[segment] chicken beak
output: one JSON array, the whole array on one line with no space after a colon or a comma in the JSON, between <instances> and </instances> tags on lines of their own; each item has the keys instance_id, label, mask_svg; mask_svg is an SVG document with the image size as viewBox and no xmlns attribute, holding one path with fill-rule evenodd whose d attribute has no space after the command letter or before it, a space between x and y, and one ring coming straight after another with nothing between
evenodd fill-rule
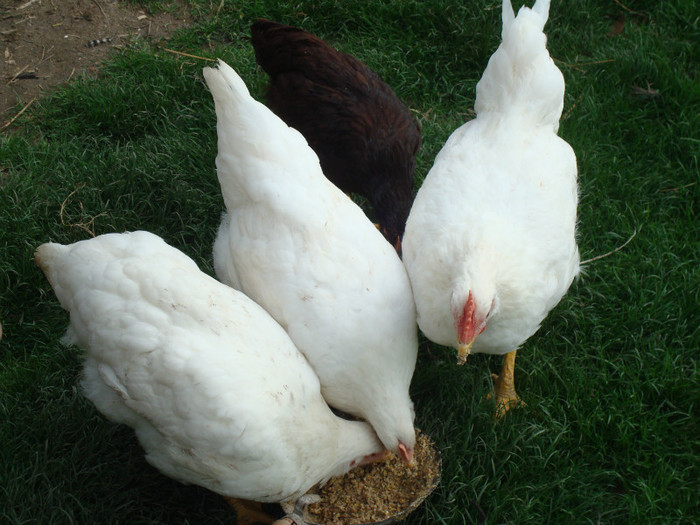
<instances>
[{"instance_id":1,"label":"chicken beak","mask_svg":"<svg viewBox=\"0 0 700 525\"><path fill-rule=\"evenodd\" d=\"M459 343L457 348L458 350L457 365L463 365L466 361L469 354L474 341L473 341L466 343Z\"/></svg>"},{"instance_id":2,"label":"chicken beak","mask_svg":"<svg viewBox=\"0 0 700 525\"><path fill-rule=\"evenodd\" d=\"M413 450L407 446L403 443L399 443L398 448L401 459L409 466L414 466L415 462L414 461Z\"/></svg>"}]
</instances>

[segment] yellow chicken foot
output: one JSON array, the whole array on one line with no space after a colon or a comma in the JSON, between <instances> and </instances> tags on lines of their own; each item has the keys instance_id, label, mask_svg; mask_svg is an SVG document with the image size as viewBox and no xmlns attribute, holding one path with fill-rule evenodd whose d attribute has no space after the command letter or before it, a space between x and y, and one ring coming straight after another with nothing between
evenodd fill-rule
<instances>
[{"instance_id":1,"label":"yellow chicken foot","mask_svg":"<svg viewBox=\"0 0 700 525\"><path fill-rule=\"evenodd\" d=\"M514 382L514 368L516 355L517 351L513 351L504 355L504 359L500 375L492 374L494 385L494 393L488 395L488 400L495 394L496 408L494 414L496 419L502 418L509 409L525 405L516 393Z\"/></svg>"},{"instance_id":2,"label":"yellow chicken foot","mask_svg":"<svg viewBox=\"0 0 700 525\"><path fill-rule=\"evenodd\" d=\"M227 496L226 501L236 510L236 521L237 525L251 525L258 524L271 525L274 521L274 519L262 510L261 504L258 502L236 498L228 498Z\"/></svg>"}]
</instances>

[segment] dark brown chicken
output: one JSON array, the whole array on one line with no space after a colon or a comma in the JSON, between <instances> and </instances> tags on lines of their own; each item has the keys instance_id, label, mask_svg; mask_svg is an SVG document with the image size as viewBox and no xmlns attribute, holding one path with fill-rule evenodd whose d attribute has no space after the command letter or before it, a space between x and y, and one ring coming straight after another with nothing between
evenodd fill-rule
<instances>
[{"instance_id":1,"label":"dark brown chicken","mask_svg":"<svg viewBox=\"0 0 700 525\"><path fill-rule=\"evenodd\" d=\"M378 75L354 57L336 50L314 35L300 29L261 19L252 24L252 39L257 62L270 77L266 100L269 107L290 126L301 132L319 157L324 174L344 192L361 194L369 200L380 228L387 240L398 249L413 199L413 177L416 153L421 143L420 126L408 109Z\"/></svg>"}]
</instances>

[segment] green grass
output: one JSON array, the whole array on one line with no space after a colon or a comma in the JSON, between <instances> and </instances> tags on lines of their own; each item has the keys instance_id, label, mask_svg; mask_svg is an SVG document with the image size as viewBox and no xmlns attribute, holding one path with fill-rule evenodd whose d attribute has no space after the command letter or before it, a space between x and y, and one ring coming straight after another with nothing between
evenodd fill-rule
<instances>
[{"instance_id":1,"label":"green grass","mask_svg":"<svg viewBox=\"0 0 700 525\"><path fill-rule=\"evenodd\" d=\"M579 243L584 259L613 250L637 230L637 236L624 249L588 265L567 296L519 353L515 380L527 406L494 424L486 395L500 359L476 355L463 367L455 367L455 352L423 342L412 387L418 425L435 439L444 458L443 482L430 499L405 521L412 524L513 523L699 523L700 449L698 353L700 346L700 168L700 62L698 2L683 0L626 3L598 0L554 1L547 29L550 51L566 77L567 91L560 133L577 151L580 172ZM80 353L58 343L68 320L32 259L33 249L44 241L70 242L111 231L149 229L187 253L211 274L211 248L222 207L214 166L216 132L212 101L200 77L204 61L178 56L146 44L115 53L97 79L80 78L37 104L0 137L0 312L4 333L0 346L0 523L232 523L232 513L217 495L169 480L147 465L131 430L107 422L78 392ZM329 1L249 2L216 2L191 1L195 24L174 36L167 47L202 56L223 58L237 68L259 99L265 82L246 37L250 21L260 15L304 27L374 67L421 117L424 135L416 176L418 186L448 135L471 115L475 85L500 38L500 9L497 1ZM620 15L626 20L622 34L609 34ZM634 90L650 87L659 95L642 98Z\"/></svg>"}]
</instances>

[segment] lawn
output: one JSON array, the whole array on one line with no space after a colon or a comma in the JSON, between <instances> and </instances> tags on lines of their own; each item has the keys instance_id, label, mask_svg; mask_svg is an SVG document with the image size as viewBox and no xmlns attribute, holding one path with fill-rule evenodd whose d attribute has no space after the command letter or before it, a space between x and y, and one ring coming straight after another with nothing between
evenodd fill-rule
<instances>
[{"instance_id":1,"label":"lawn","mask_svg":"<svg viewBox=\"0 0 700 525\"><path fill-rule=\"evenodd\" d=\"M474 356L462 367L455 366L455 351L422 341L412 388L418 426L434 438L443 455L442 484L421 508L407 518L408 524L517 523L700 523L700 447L698 353L700 346L700 5L695 1L554 0L546 29L550 52L568 83L560 134L577 152L580 184L579 245L584 260L615 250L636 232L624 248L589 263L560 304L518 354L516 382L526 406L497 423L491 418L490 373L499 369L500 357ZM231 509L215 494L169 480L147 465L131 430L107 422L79 393L80 352L59 342L68 320L31 256L43 241L71 242L108 232L142 229L153 231L195 259L204 271L212 273L211 248L223 205L215 173L216 136L213 103L200 75L207 58L221 57L235 68L261 100L266 76L256 65L248 37L250 21L261 16L303 27L364 61L385 79L421 120L424 137L416 173L417 188L449 134L472 115L475 85L500 39L500 3L493 0L348 0L211 2L191 0L194 22L164 45L139 42L113 53L96 80L78 76L67 86L37 102L0 135L0 388L0 523L233 524ZM152 9L168 8L163 1L149 4Z\"/></svg>"}]
</instances>

